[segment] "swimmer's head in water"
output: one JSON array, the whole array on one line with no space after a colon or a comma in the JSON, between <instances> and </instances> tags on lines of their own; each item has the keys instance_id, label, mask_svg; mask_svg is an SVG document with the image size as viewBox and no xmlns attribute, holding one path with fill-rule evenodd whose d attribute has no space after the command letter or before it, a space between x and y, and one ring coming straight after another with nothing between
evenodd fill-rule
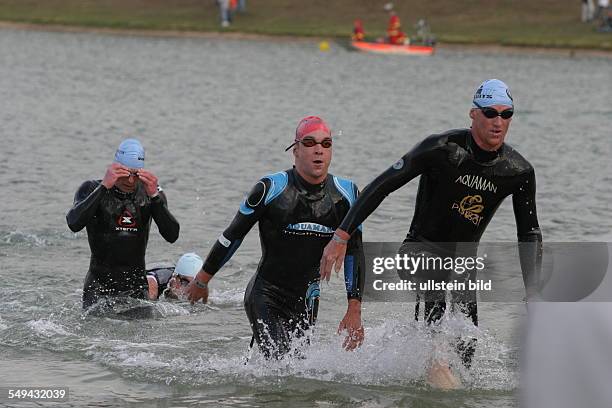
<instances>
[{"instance_id":1,"label":"swimmer's head in water","mask_svg":"<svg viewBox=\"0 0 612 408\"><path fill-rule=\"evenodd\" d=\"M186 253L179 259L176 265L173 278L171 280L165 293L166 297L177 299L186 300L184 291L187 286L195 277L198 272L202 269L203 261L201 257L194 253Z\"/></svg>"},{"instance_id":2,"label":"swimmer's head in water","mask_svg":"<svg viewBox=\"0 0 612 408\"><path fill-rule=\"evenodd\" d=\"M312 184L320 183L326 178L332 155L332 137L330 128L320 117L314 116L309 116L302 119L298 124L295 135L294 143L285 150L293 147L296 171L307 181Z\"/></svg>"},{"instance_id":3,"label":"swimmer's head in water","mask_svg":"<svg viewBox=\"0 0 612 408\"><path fill-rule=\"evenodd\" d=\"M144 148L138 140L132 138L128 138L121 142L116 152L114 161L123 165L131 169L140 169L144 167L145 153Z\"/></svg>"},{"instance_id":4,"label":"swimmer's head in water","mask_svg":"<svg viewBox=\"0 0 612 408\"><path fill-rule=\"evenodd\" d=\"M193 278L202 268L203 262L202 258L198 255L194 253L186 253L180 257L176 265L175 269L175 273L181 276Z\"/></svg>"}]
</instances>

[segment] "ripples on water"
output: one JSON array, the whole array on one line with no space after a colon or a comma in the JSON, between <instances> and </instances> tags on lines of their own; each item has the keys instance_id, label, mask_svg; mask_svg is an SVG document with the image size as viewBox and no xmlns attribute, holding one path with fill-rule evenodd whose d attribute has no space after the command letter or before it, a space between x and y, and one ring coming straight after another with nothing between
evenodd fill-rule
<instances>
[{"instance_id":1,"label":"ripples on water","mask_svg":"<svg viewBox=\"0 0 612 408\"><path fill-rule=\"evenodd\" d=\"M568 59L550 55L491 55L447 50L431 58L374 57L335 49L324 55L311 43L242 42L201 39L132 38L83 34L52 34L4 30L0 32L0 87L5 94L0 100L3 147L0 152L0 187L4 195L0 225L0 341L2 382L70 385L72 406L101 406L145 403L152 406L240 405L341 405L468 406L491 407L516 406L518 329L525 310L521 304L481 304L479 330L453 318L445 321L437 341L421 324L412 321L412 304L363 304L367 341L357 353L341 352L342 339L333 333L346 307L339 279L324 287L319 324L304 359L264 362L257 353L247 366L243 364L251 334L241 305L245 286L259 260L258 234L253 231L213 283L209 306L158 302L158 319L136 320L82 316L80 307L81 287L90 256L85 233L71 234L63 218L81 181L101 177L122 137L140 137L147 150L147 165L159 176L171 209L181 223L181 237L174 246L164 243L153 226L147 257L148 262L174 262L183 252L196 251L203 256L233 215L242 196L261 175L291 166L291 156L283 151L300 116L322 114L339 134L334 148L333 173L351 177L362 187L427 134L468 125L469 96L484 78L497 77L509 83L518 106L508 140L535 165L538 182L538 209L545 240L609 240L610 236L609 98L609 58ZM440 340L468 331L479 339L475 364L471 371L458 370L467 389L449 393L432 392L424 382L427 359ZM401 241L409 226L417 183L413 183L388 198L365 224L365 240ZM511 241L516 236L510 201L504 203L482 240Z\"/></svg>"}]
</instances>

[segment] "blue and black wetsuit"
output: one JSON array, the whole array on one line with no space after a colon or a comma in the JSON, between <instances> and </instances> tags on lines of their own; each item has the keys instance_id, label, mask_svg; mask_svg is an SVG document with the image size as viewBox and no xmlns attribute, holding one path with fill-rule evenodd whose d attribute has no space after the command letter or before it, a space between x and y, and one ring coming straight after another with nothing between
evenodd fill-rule
<instances>
[{"instance_id":1,"label":"blue and black wetsuit","mask_svg":"<svg viewBox=\"0 0 612 408\"><path fill-rule=\"evenodd\" d=\"M534 169L526 159L506 143L497 151L491 152L480 149L474 140L469 129L459 129L428 137L368 185L364 190L341 224L340 229L352 234L363 221L374 211L387 195L400 188L414 178L420 176L416 205L413 219L401 252L411 252L417 256L424 253L433 256L456 256L459 242L478 242L501 202L508 196L512 196L513 205L519 242L533 244L519 245L522 272L528 293L533 286L531 281L539 271L541 260L541 244L542 238L537 217L535 196L536 186ZM425 319L430 322L438 320L444 313L446 306L439 293L426 293L425 298ZM458 302L459 307L478 325L475 296L468 296L468 300ZM469 351L466 356L471 357Z\"/></svg>"},{"instance_id":2,"label":"blue and black wetsuit","mask_svg":"<svg viewBox=\"0 0 612 408\"><path fill-rule=\"evenodd\" d=\"M295 169L264 176L254 187L242 203L238 212L232 222L215 243L206 260L203 269L213 275L229 260L253 225L258 222L262 249L262 256L255 274L249 284L245 294L245 309L258 345L266 357L279 357L289 351L292 337L303 335L305 330L315 322L318 304L320 271L319 266L323 250L358 195L357 187L349 180L329 175L324 182L316 185L308 184ZM348 298L361 299L363 286L364 262L360 227L349 241L345 263L345 281Z\"/></svg>"},{"instance_id":3,"label":"blue and black wetsuit","mask_svg":"<svg viewBox=\"0 0 612 408\"><path fill-rule=\"evenodd\" d=\"M66 218L69 227L74 233L86 227L91 254L90 265L85 281L83 292L83 308L87 308L96 302L99 298L109 296L125 296L146 299L148 287L145 271L145 254L150 230L151 220L155 220L161 234L165 240L172 243L178 239L179 231L179 224L169 211L164 193L160 191L155 198L148 197L141 183L137 184L136 190L132 193L125 193L114 187L108 190L99 180L84 182L76 193L73 206L68 212Z\"/></svg>"}]
</instances>

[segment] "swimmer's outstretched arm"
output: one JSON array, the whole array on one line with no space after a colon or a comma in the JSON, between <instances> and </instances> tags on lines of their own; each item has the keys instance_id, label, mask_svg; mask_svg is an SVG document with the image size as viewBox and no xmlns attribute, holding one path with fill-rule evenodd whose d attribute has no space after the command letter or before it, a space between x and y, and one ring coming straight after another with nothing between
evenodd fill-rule
<instances>
[{"instance_id":1,"label":"swimmer's outstretched arm","mask_svg":"<svg viewBox=\"0 0 612 408\"><path fill-rule=\"evenodd\" d=\"M361 303L365 277L365 260L362 242L362 231L359 229L355 231L348 244L347 254L344 260L344 274L348 303L346 312L338 327L338 335L346 330L347 334L343 343L343 347L347 350L352 350L361 346L364 340L364 330L361 318Z\"/></svg>"},{"instance_id":2,"label":"swimmer's outstretched arm","mask_svg":"<svg viewBox=\"0 0 612 408\"><path fill-rule=\"evenodd\" d=\"M387 196L424 172L427 167L435 160L435 155L439 153L439 137L435 135L425 139L369 184L365 188L341 223L340 227L336 230L335 237L325 248L321 261L321 279L330 280L333 265L336 272L340 270L346 249L346 242L358 227L382 202Z\"/></svg>"},{"instance_id":3,"label":"swimmer's outstretched arm","mask_svg":"<svg viewBox=\"0 0 612 408\"><path fill-rule=\"evenodd\" d=\"M213 245L204 263L202 270L198 273L193 281L189 285L186 290L188 298L192 304L201 299L206 302L208 295L208 283L219 270L233 255L241 244L245 236L265 212L266 206L264 198L266 191L269 191L271 180L264 178L255 185L249 194L243 201L238 212L227 229L220 235Z\"/></svg>"},{"instance_id":4,"label":"swimmer's outstretched arm","mask_svg":"<svg viewBox=\"0 0 612 408\"><path fill-rule=\"evenodd\" d=\"M520 263L528 300L533 298L537 293L537 286L541 274L542 254L542 236L537 217L536 204L536 182L534 170L532 169L524 174L516 190L513 194L513 206L517 228L517 233L519 244L519 251Z\"/></svg>"},{"instance_id":5,"label":"swimmer's outstretched arm","mask_svg":"<svg viewBox=\"0 0 612 408\"><path fill-rule=\"evenodd\" d=\"M92 181L85 181L77 191L74 198L74 204L68 212L66 216L67 224L71 231L77 232L83 229L90 221L94 217L101 199L107 190L105 186L100 183Z\"/></svg>"}]
</instances>

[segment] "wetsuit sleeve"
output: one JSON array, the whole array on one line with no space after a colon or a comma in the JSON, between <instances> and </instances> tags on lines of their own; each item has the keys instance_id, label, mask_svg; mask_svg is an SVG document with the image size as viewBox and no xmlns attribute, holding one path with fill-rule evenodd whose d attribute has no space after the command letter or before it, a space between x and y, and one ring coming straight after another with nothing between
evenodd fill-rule
<instances>
[{"instance_id":1,"label":"wetsuit sleeve","mask_svg":"<svg viewBox=\"0 0 612 408\"><path fill-rule=\"evenodd\" d=\"M542 235L539 226L537 216L535 196L536 192L536 187L535 172L531 170L523 176L516 190L513 194L513 206L517 228L517 233L519 244L519 254L522 273L527 294L529 298L536 293L538 280L541 273L542 253Z\"/></svg>"},{"instance_id":2,"label":"wetsuit sleeve","mask_svg":"<svg viewBox=\"0 0 612 408\"><path fill-rule=\"evenodd\" d=\"M266 207L265 201L266 193L270 187L270 181L267 179L262 179L253 187L251 191L241 204L239 210L230 224L214 244L207 257L204 263L203 269L208 273L213 275L231 258L242 242L243 239L249 231L259 219L265 211Z\"/></svg>"},{"instance_id":3,"label":"wetsuit sleeve","mask_svg":"<svg viewBox=\"0 0 612 408\"><path fill-rule=\"evenodd\" d=\"M366 187L348 213L345 217L339 228L342 230L352 234L355 230L380 204L389 194L398 189L423 172L428 164L431 160L435 147L431 137L420 143L393 165L370 183Z\"/></svg>"},{"instance_id":4,"label":"wetsuit sleeve","mask_svg":"<svg viewBox=\"0 0 612 408\"><path fill-rule=\"evenodd\" d=\"M77 191L74 198L74 203L72 207L68 212L66 216L67 224L71 231L77 232L83 229L91 220L94 216L98 208L101 199L107 190L101 183L97 183L93 181L84 182Z\"/></svg>"},{"instance_id":5,"label":"wetsuit sleeve","mask_svg":"<svg viewBox=\"0 0 612 408\"><path fill-rule=\"evenodd\" d=\"M167 242L173 243L178 239L179 235L180 226L178 222L170 212L167 206L167 199L164 193L160 191L158 195L151 199L151 212L154 220L158 227L160 233Z\"/></svg>"},{"instance_id":6,"label":"wetsuit sleeve","mask_svg":"<svg viewBox=\"0 0 612 408\"><path fill-rule=\"evenodd\" d=\"M344 261L344 267L345 285L348 299L357 299L361 301L364 286L365 276L365 259L362 241L362 228L360 226L351 237L348 243L347 252ZM355 197L358 197L359 193L356 186L353 185Z\"/></svg>"}]
</instances>

